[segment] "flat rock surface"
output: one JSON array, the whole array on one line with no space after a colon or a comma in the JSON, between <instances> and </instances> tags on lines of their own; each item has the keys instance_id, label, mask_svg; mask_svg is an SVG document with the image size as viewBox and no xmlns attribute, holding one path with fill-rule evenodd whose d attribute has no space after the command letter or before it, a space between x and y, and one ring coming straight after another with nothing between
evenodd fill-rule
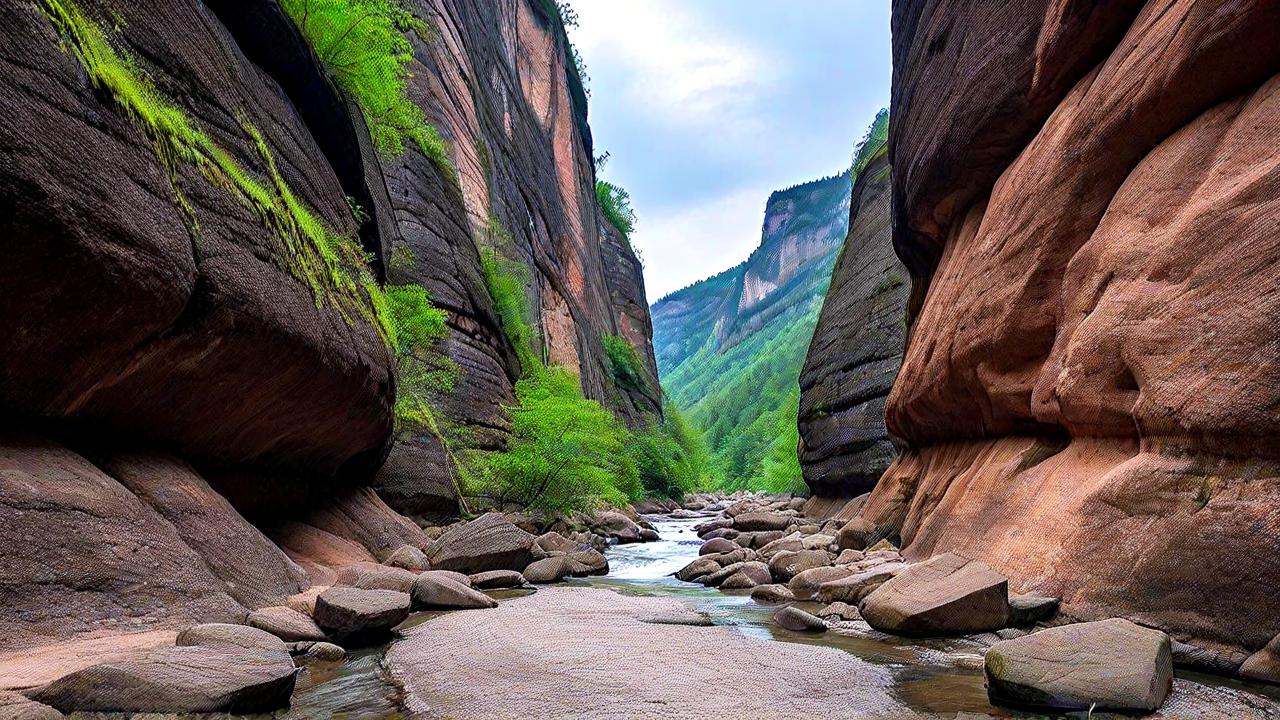
<instances>
[{"instance_id":1,"label":"flat rock surface","mask_svg":"<svg viewBox=\"0 0 1280 720\"><path fill-rule=\"evenodd\" d=\"M387 663L406 692L406 706L415 715L446 718L692 718L773 717L784 707L788 718L910 718L919 716L889 696L890 672L839 650L749 638L729 628L646 623L641 618L692 611L673 599L626 596L598 589L543 588L537 594L507 601L491 612L443 615L417 627L388 651ZM476 678L500 678L501 692ZM655 681L654 668L661 668L662 681Z\"/></svg>"}]
</instances>

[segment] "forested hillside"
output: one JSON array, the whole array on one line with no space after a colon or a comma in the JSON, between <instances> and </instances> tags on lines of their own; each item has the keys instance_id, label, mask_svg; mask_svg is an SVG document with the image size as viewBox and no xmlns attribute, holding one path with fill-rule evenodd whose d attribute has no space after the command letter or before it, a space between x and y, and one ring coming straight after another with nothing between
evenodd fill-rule
<instances>
[{"instance_id":1,"label":"forested hillside","mask_svg":"<svg viewBox=\"0 0 1280 720\"><path fill-rule=\"evenodd\" d=\"M851 179L887 137L888 113L882 110L859 144L850 171L773 192L766 206L761 243L745 262L658 300L652 307L655 352L662 381L670 400L702 431L712 455L715 481L723 487L797 491L804 489L797 457L798 378L834 265L848 227Z\"/></svg>"}]
</instances>

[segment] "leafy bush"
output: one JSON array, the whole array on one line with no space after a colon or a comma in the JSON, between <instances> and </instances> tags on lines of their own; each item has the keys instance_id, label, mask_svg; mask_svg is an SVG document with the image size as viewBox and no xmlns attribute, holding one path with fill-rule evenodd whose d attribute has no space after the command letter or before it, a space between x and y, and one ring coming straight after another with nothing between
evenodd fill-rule
<instances>
[{"instance_id":1,"label":"leafy bush","mask_svg":"<svg viewBox=\"0 0 1280 720\"><path fill-rule=\"evenodd\" d=\"M456 364L435 350L433 346L446 335L446 313L433 305L425 288L417 284L391 285L386 290L386 309L393 332L393 340L398 370L398 382L395 414L398 424L407 422L422 427L434 428L435 422L431 408L434 396L452 391L459 372Z\"/></svg>"},{"instance_id":2,"label":"leafy bush","mask_svg":"<svg viewBox=\"0 0 1280 720\"><path fill-rule=\"evenodd\" d=\"M534 352L534 344L538 336L533 324L533 319L526 288L528 281L528 269L521 264L503 257L495 248L483 248L480 253L481 262L489 294L505 335L515 351L523 372L527 373L542 366L541 358Z\"/></svg>"},{"instance_id":3,"label":"leafy bush","mask_svg":"<svg viewBox=\"0 0 1280 720\"><path fill-rule=\"evenodd\" d=\"M629 193L624 189L614 184L599 179L596 184L597 201L606 219L629 241L631 233L635 230L636 216L631 206Z\"/></svg>"},{"instance_id":4,"label":"leafy bush","mask_svg":"<svg viewBox=\"0 0 1280 720\"><path fill-rule=\"evenodd\" d=\"M361 109L376 149L386 157L399 157L409 142L415 143L425 155L452 175L454 171L447 144L436 128L427 123L423 111L407 95L405 82L409 74L407 67L412 58L412 46L404 34L410 32L427 33L430 29L398 0L281 0L281 4L293 19L338 87L351 96Z\"/></svg>"},{"instance_id":5,"label":"leafy bush","mask_svg":"<svg viewBox=\"0 0 1280 720\"><path fill-rule=\"evenodd\" d=\"M602 344L609 361L611 373L618 384L626 388L637 389L643 387L644 369L638 353L633 345L622 336L606 335L601 338Z\"/></svg>"},{"instance_id":6,"label":"leafy bush","mask_svg":"<svg viewBox=\"0 0 1280 720\"><path fill-rule=\"evenodd\" d=\"M676 407L667 402L663 420L631 434L627 441L627 448L636 466L645 495L652 497L679 499L686 493L704 486L708 479L708 456L700 436L692 430Z\"/></svg>"},{"instance_id":7,"label":"leafy bush","mask_svg":"<svg viewBox=\"0 0 1280 720\"><path fill-rule=\"evenodd\" d=\"M803 478L797 452L799 440L797 419L798 415L799 391L798 386L791 394L786 404L775 413L774 421L775 439L761 463L761 479L754 485L765 492L783 494L807 494L808 490Z\"/></svg>"},{"instance_id":8,"label":"leafy bush","mask_svg":"<svg viewBox=\"0 0 1280 720\"><path fill-rule=\"evenodd\" d=\"M563 368L551 367L530 371L515 384L517 405L511 409L512 434L508 451L491 455L471 490L477 494L552 512L569 512L623 504L641 498L642 490L635 465L626 451L626 430L612 413L597 402L583 397L578 378Z\"/></svg>"}]
</instances>

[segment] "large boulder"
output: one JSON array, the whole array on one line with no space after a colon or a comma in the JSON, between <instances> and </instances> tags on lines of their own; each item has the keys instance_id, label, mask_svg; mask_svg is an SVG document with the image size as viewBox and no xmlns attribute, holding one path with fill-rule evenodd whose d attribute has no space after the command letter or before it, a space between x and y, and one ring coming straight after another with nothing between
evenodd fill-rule
<instances>
[{"instance_id":1,"label":"large boulder","mask_svg":"<svg viewBox=\"0 0 1280 720\"><path fill-rule=\"evenodd\" d=\"M288 647L282 639L266 631L246 625L219 623L209 623L192 626L178 633L175 639L175 645L180 647L195 646L239 648L265 654L289 655Z\"/></svg>"},{"instance_id":2,"label":"large boulder","mask_svg":"<svg viewBox=\"0 0 1280 720\"><path fill-rule=\"evenodd\" d=\"M1254 681L1275 684L1280 684L1280 635L1276 635L1265 647L1248 657L1238 671L1241 677Z\"/></svg>"},{"instance_id":3,"label":"large boulder","mask_svg":"<svg viewBox=\"0 0 1280 720\"><path fill-rule=\"evenodd\" d=\"M701 557L689 563L674 574L677 579L686 582L692 582L721 569L721 565L713 559L706 557Z\"/></svg>"},{"instance_id":4,"label":"large boulder","mask_svg":"<svg viewBox=\"0 0 1280 720\"><path fill-rule=\"evenodd\" d=\"M419 575L408 570L370 562L357 562L342 568L337 574L336 585L372 590L391 590L407 593L411 590Z\"/></svg>"},{"instance_id":5,"label":"large boulder","mask_svg":"<svg viewBox=\"0 0 1280 720\"><path fill-rule=\"evenodd\" d=\"M786 585L778 584L763 584L752 587L751 598L758 603L775 604L794 601L796 597Z\"/></svg>"},{"instance_id":6,"label":"large boulder","mask_svg":"<svg viewBox=\"0 0 1280 720\"><path fill-rule=\"evenodd\" d=\"M482 590L501 589L521 587L526 584L526 580L520 572L508 570L496 570L474 574L469 577L472 587Z\"/></svg>"},{"instance_id":7,"label":"large boulder","mask_svg":"<svg viewBox=\"0 0 1280 720\"><path fill-rule=\"evenodd\" d=\"M492 570L523 570L532 559L531 548L534 542L534 536L520 529L500 513L490 512L472 521L448 530L425 551L433 569L452 570L469 574Z\"/></svg>"},{"instance_id":8,"label":"large boulder","mask_svg":"<svg viewBox=\"0 0 1280 720\"><path fill-rule=\"evenodd\" d=\"M286 606L274 606L253 611L249 613L247 620L248 625L268 632L286 642L324 641L327 637L311 617Z\"/></svg>"},{"instance_id":9,"label":"large boulder","mask_svg":"<svg viewBox=\"0 0 1280 720\"><path fill-rule=\"evenodd\" d=\"M50 706L35 702L16 692L0 691L0 716L8 720L62 720L63 714Z\"/></svg>"},{"instance_id":10,"label":"large boulder","mask_svg":"<svg viewBox=\"0 0 1280 720\"><path fill-rule=\"evenodd\" d=\"M1007 580L984 563L948 553L908 567L882 585L864 599L859 608L865 620L873 627L884 632L913 636L951 635L992 631L1007 626L1010 614Z\"/></svg>"},{"instance_id":11,"label":"large boulder","mask_svg":"<svg viewBox=\"0 0 1280 720\"><path fill-rule=\"evenodd\" d=\"M545 558L535 561L524 568L522 574L527 581L534 584L547 584L559 582L574 574L575 563L568 555L559 555Z\"/></svg>"},{"instance_id":12,"label":"large boulder","mask_svg":"<svg viewBox=\"0 0 1280 720\"><path fill-rule=\"evenodd\" d=\"M750 561L742 564L735 573L724 579L720 584L721 590L736 589L747 589L770 583L772 579L769 566L759 561Z\"/></svg>"},{"instance_id":13,"label":"large boulder","mask_svg":"<svg viewBox=\"0 0 1280 720\"><path fill-rule=\"evenodd\" d=\"M403 545L390 553L384 561L386 565L412 571L421 571L430 569L430 564L425 554L420 548L410 545Z\"/></svg>"},{"instance_id":14,"label":"large boulder","mask_svg":"<svg viewBox=\"0 0 1280 720\"><path fill-rule=\"evenodd\" d=\"M295 683L295 666L287 652L267 652L228 645L195 645L160 649L141 657L95 665L69 674L30 693L32 699L65 712L246 713L270 712L288 705Z\"/></svg>"},{"instance_id":15,"label":"large boulder","mask_svg":"<svg viewBox=\"0 0 1280 720\"><path fill-rule=\"evenodd\" d=\"M905 563L885 563L870 568L858 570L854 574L820 584L816 593L816 598L819 602L828 603L837 601L856 604L906 568Z\"/></svg>"},{"instance_id":16,"label":"large boulder","mask_svg":"<svg viewBox=\"0 0 1280 720\"><path fill-rule=\"evenodd\" d=\"M630 518L620 512L612 511L608 511L597 514L593 519L592 526L598 533L614 539L620 544L636 543L644 541L640 527Z\"/></svg>"},{"instance_id":17,"label":"large boulder","mask_svg":"<svg viewBox=\"0 0 1280 720\"><path fill-rule=\"evenodd\" d=\"M473 609L497 607L497 601L467 585L438 574L424 573L412 587L412 601L414 609Z\"/></svg>"},{"instance_id":18,"label":"large boulder","mask_svg":"<svg viewBox=\"0 0 1280 720\"><path fill-rule=\"evenodd\" d=\"M799 632L825 632L829 626L820 618L793 606L786 606L777 611L773 617L774 623L788 630Z\"/></svg>"},{"instance_id":19,"label":"large boulder","mask_svg":"<svg viewBox=\"0 0 1280 720\"><path fill-rule=\"evenodd\" d=\"M405 620L410 613L411 598L408 593L386 590L371 590L348 587L333 587L319 594L316 599L314 618L317 624L336 641L345 646L372 642L387 636L394 627Z\"/></svg>"},{"instance_id":20,"label":"large boulder","mask_svg":"<svg viewBox=\"0 0 1280 720\"><path fill-rule=\"evenodd\" d=\"M714 538L703 543L699 550L699 555L706 555L731 552L739 547L736 543L728 539L722 538Z\"/></svg>"},{"instance_id":21,"label":"large boulder","mask_svg":"<svg viewBox=\"0 0 1280 720\"><path fill-rule=\"evenodd\" d=\"M1121 618L1055 627L997 643L988 650L984 664L989 697L995 703L1056 709L1091 709L1150 713L1160 707L1172 688L1173 670L1170 638L1161 631L1141 627Z\"/></svg>"},{"instance_id":22,"label":"large boulder","mask_svg":"<svg viewBox=\"0 0 1280 720\"><path fill-rule=\"evenodd\" d=\"M784 530L793 523L794 516L771 512L750 512L737 515L733 520L733 528L743 532L772 531L780 531Z\"/></svg>"},{"instance_id":23,"label":"large boulder","mask_svg":"<svg viewBox=\"0 0 1280 720\"><path fill-rule=\"evenodd\" d=\"M826 550L802 550L798 552L784 551L776 554L769 560L769 567L775 580L779 582L787 582L797 575L807 570L830 566L833 558Z\"/></svg>"},{"instance_id":24,"label":"large boulder","mask_svg":"<svg viewBox=\"0 0 1280 720\"><path fill-rule=\"evenodd\" d=\"M825 583L843 579L855 574L855 570L847 567L833 566L823 566L802 571L796 574L788 581L787 585L792 592L800 596L808 596L818 591L819 587Z\"/></svg>"}]
</instances>

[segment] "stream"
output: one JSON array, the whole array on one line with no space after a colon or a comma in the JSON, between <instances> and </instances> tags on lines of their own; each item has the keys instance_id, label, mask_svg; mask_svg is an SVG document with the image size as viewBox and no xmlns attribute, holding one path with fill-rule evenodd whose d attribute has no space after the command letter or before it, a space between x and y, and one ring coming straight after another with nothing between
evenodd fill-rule
<instances>
[{"instance_id":1,"label":"stream","mask_svg":"<svg viewBox=\"0 0 1280 720\"><path fill-rule=\"evenodd\" d=\"M941 719L952 720L960 712L1004 718L1037 718L1046 717L992 706L987 700L982 669L984 646L969 640L910 640L881 634L860 622L818 634L795 633L773 625L770 618L778 606L760 605L751 599L749 590L723 591L677 580L670 575L697 557L701 542L692 527L708 518L676 519L665 516L646 516L662 537L656 542L613 546L607 551L611 572L606 576L570 580L566 586L605 588L621 593L675 598L719 624L758 639L834 647L889 670L894 682L884 690L912 709ZM380 661L388 646L353 652L345 663L333 667L313 666L301 675L291 709L275 716L284 720L337 716L346 720L392 720L404 717L397 688L385 680ZM1280 718L1280 694L1226 679L1179 671L1175 694L1160 717L1175 718ZM443 613L421 612L408 619L401 629L426 623ZM499 599L514 597L527 591L500 591L492 594ZM801 601L796 605L813 613L820 605ZM1088 713L1067 713L1056 717L1086 719ZM1093 719L1122 717L1093 713ZM1211 708L1213 712L1203 716L1200 710Z\"/></svg>"}]
</instances>

